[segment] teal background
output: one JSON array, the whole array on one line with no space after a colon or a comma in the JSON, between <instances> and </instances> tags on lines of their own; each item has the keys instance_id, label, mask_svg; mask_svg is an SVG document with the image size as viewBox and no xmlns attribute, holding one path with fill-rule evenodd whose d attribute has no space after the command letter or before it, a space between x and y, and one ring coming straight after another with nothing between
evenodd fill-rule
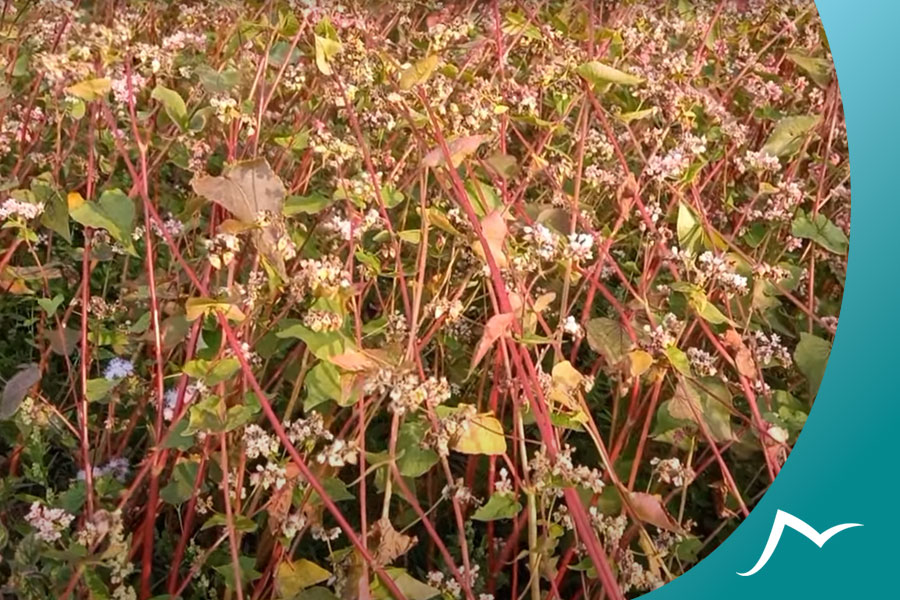
<instances>
[{"instance_id":1,"label":"teal background","mask_svg":"<svg viewBox=\"0 0 900 600\"><path fill-rule=\"evenodd\" d=\"M900 304L900 260L900 206L896 191L900 174L900 114L900 0L817 0L833 56L844 103L850 150L852 207L848 274L835 342L813 410L784 469L749 517L718 549L683 576L651 594L653 600L685 597L742 599L900 597L896 576L900 554L900 457L896 454L900 437L900 401L897 391L900 368L900 323L893 314ZM754 566L767 540L777 508L796 515L821 532L836 524L851 522L864 524L837 534L821 549L792 529L786 529L777 550L762 570L749 578L736 575Z\"/></svg>"}]
</instances>

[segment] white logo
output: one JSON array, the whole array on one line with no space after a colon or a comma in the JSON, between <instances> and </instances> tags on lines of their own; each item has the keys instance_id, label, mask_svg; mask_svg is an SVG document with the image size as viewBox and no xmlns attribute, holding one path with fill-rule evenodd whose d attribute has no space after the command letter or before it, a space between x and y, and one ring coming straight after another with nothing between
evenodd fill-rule
<instances>
[{"instance_id":1,"label":"white logo","mask_svg":"<svg viewBox=\"0 0 900 600\"><path fill-rule=\"evenodd\" d=\"M842 531L854 527L861 527L861 524L853 523L847 523L834 526L821 533L802 520L782 510L778 510L767 542L762 554L756 564L750 571L736 574L743 576L750 576L761 570L774 552L780 540L784 527L790 527L808 538L820 548L832 537Z\"/></svg>"}]
</instances>

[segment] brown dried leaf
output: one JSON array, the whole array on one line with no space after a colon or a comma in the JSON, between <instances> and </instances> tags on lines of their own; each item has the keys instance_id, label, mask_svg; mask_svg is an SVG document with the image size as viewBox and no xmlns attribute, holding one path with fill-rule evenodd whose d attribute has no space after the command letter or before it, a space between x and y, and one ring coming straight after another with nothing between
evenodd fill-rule
<instances>
[{"instance_id":1,"label":"brown dried leaf","mask_svg":"<svg viewBox=\"0 0 900 600\"><path fill-rule=\"evenodd\" d=\"M225 168L221 176L208 176L195 177L190 184L196 194L218 204L233 214L240 222L250 225L256 224L262 216L267 214L282 217L286 190L283 183L264 158L235 163ZM282 277L286 276L283 259L278 249L278 241L282 236L281 227L276 221L260 229L253 231L253 241L260 252Z\"/></svg>"},{"instance_id":2,"label":"brown dried leaf","mask_svg":"<svg viewBox=\"0 0 900 600\"><path fill-rule=\"evenodd\" d=\"M374 556L376 562L382 566L388 565L398 558L406 554L418 541L415 536L409 536L396 531L389 519L383 518L374 523L369 534L369 547L375 547Z\"/></svg>"},{"instance_id":3,"label":"brown dried leaf","mask_svg":"<svg viewBox=\"0 0 900 600\"><path fill-rule=\"evenodd\" d=\"M297 483L297 479L300 473L298 468L294 463L290 462L285 466L285 473L286 483L282 487L277 489L272 493L271 498L267 506L268 518L268 527L273 536L280 536L281 528L291 509L293 493Z\"/></svg>"},{"instance_id":4,"label":"brown dried leaf","mask_svg":"<svg viewBox=\"0 0 900 600\"><path fill-rule=\"evenodd\" d=\"M458 167L465 158L475 152L488 137L487 135L474 135L454 139L447 143L448 148L453 168ZM434 168L445 164L445 160L443 151L441 147L437 146L429 152L422 160L422 166Z\"/></svg>"},{"instance_id":5,"label":"brown dried leaf","mask_svg":"<svg viewBox=\"0 0 900 600\"><path fill-rule=\"evenodd\" d=\"M755 380L757 376L757 368L751 352L744 343L739 333L733 329L729 329L724 335L723 339L725 343L735 354L735 361L738 372L743 376L751 380Z\"/></svg>"},{"instance_id":6,"label":"brown dried leaf","mask_svg":"<svg viewBox=\"0 0 900 600\"><path fill-rule=\"evenodd\" d=\"M225 168L221 176L203 176L194 178L191 183L193 190L199 195L218 204L230 212L240 221L249 224L254 224L265 211L279 215L283 214L283 203L286 193L284 185L265 159L255 159L236 163Z\"/></svg>"},{"instance_id":7,"label":"brown dried leaf","mask_svg":"<svg viewBox=\"0 0 900 600\"><path fill-rule=\"evenodd\" d=\"M736 517L738 516L736 512L727 507L726 503L730 493L728 485L723 481L712 483L710 486L713 490L713 497L714 503L718 517L723 519Z\"/></svg>"}]
</instances>

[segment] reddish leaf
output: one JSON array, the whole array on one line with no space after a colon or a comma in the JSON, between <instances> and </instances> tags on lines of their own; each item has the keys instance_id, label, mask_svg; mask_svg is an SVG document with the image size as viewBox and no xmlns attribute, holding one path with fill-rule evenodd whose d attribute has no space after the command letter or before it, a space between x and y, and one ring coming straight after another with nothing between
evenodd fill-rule
<instances>
[{"instance_id":1,"label":"reddish leaf","mask_svg":"<svg viewBox=\"0 0 900 600\"><path fill-rule=\"evenodd\" d=\"M470 370L476 367L490 349L497 339L509 332L514 319L514 313L502 313L493 316L488 321L486 325L481 339L479 342L473 357Z\"/></svg>"},{"instance_id":2,"label":"reddish leaf","mask_svg":"<svg viewBox=\"0 0 900 600\"><path fill-rule=\"evenodd\" d=\"M638 518L643 521L665 530L674 531L681 531L681 527L676 523L663 504L661 496L640 492L633 492L631 495L631 503Z\"/></svg>"}]
</instances>

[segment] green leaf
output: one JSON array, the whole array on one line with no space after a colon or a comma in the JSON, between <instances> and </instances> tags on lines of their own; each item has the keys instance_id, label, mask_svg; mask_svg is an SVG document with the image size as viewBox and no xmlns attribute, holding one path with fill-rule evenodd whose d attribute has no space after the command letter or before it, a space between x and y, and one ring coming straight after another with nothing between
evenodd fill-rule
<instances>
[{"instance_id":1,"label":"green leaf","mask_svg":"<svg viewBox=\"0 0 900 600\"><path fill-rule=\"evenodd\" d=\"M603 356L609 366L617 365L634 346L625 328L619 321L606 318L595 318L587 322L585 329L587 341L592 350Z\"/></svg>"},{"instance_id":2,"label":"green leaf","mask_svg":"<svg viewBox=\"0 0 900 600\"><path fill-rule=\"evenodd\" d=\"M800 334L800 340L794 352L794 360L801 373L807 378L810 401L814 399L817 393L823 377L831 349L831 343L814 335L805 332Z\"/></svg>"},{"instance_id":3,"label":"green leaf","mask_svg":"<svg viewBox=\"0 0 900 600\"><path fill-rule=\"evenodd\" d=\"M405 230L397 232L397 235L400 240L413 244L418 245L421 241L421 230Z\"/></svg>"},{"instance_id":4,"label":"green leaf","mask_svg":"<svg viewBox=\"0 0 900 600\"><path fill-rule=\"evenodd\" d=\"M192 297L187 300L185 304L185 318L189 321L194 321L202 317L220 312L228 319L240 322L246 318L244 314L236 305L226 302L206 297Z\"/></svg>"},{"instance_id":5,"label":"green leaf","mask_svg":"<svg viewBox=\"0 0 900 600\"><path fill-rule=\"evenodd\" d=\"M440 60L437 55L433 54L421 60L403 71L400 76L398 86L403 90L408 90L415 86L426 82L433 72L438 67Z\"/></svg>"},{"instance_id":6,"label":"green leaf","mask_svg":"<svg viewBox=\"0 0 900 600\"><path fill-rule=\"evenodd\" d=\"M215 70L208 65L200 65L195 68L195 72L199 79L202 86L211 94L222 94L230 92L237 86L240 81L240 73L233 69L225 69L220 72Z\"/></svg>"},{"instance_id":7,"label":"green leaf","mask_svg":"<svg viewBox=\"0 0 900 600\"><path fill-rule=\"evenodd\" d=\"M817 215L807 214L800 210L792 223L792 235L799 238L812 240L830 252L840 255L846 255L849 248L849 241L845 233L821 212Z\"/></svg>"},{"instance_id":8,"label":"green leaf","mask_svg":"<svg viewBox=\"0 0 900 600\"><path fill-rule=\"evenodd\" d=\"M790 50L785 53L787 58L807 73L816 84L823 88L827 87L831 80L832 76L832 65L827 59L806 55L797 50Z\"/></svg>"},{"instance_id":9,"label":"green leaf","mask_svg":"<svg viewBox=\"0 0 900 600\"><path fill-rule=\"evenodd\" d=\"M254 394L247 394L254 402L235 405L228 408L226 415L224 428L225 432L230 432L251 422L259 412L261 408Z\"/></svg>"},{"instance_id":10,"label":"green leaf","mask_svg":"<svg viewBox=\"0 0 900 600\"><path fill-rule=\"evenodd\" d=\"M322 74L327 75L331 75L332 71L330 63L333 59L341 50L341 44L339 41L318 35L315 35L315 60L317 67Z\"/></svg>"},{"instance_id":11,"label":"green leaf","mask_svg":"<svg viewBox=\"0 0 900 600\"><path fill-rule=\"evenodd\" d=\"M287 197L284 208L284 215L289 216L297 214L315 214L327 208L331 203L333 199L315 192L307 196L292 195Z\"/></svg>"},{"instance_id":12,"label":"green leaf","mask_svg":"<svg viewBox=\"0 0 900 600\"><path fill-rule=\"evenodd\" d=\"M90 592L90 596L91 600L109 600L110 597L108 588L98 572L90 569L85 569L83 575L85 583Z\"/></svg>"},{"instance_id":13,"label":"green leaf","mask_svg":"<svg viewBox=\"0 0 900 600\"><path fill-rule=\"evenodd\" d=\"M321 479L322 484L328 497L333 501L337 502L356 499L355 495L350 492L346 484L339 479L332 477ZM311 494L311 500L317 502L321 503L321 500L317 493L313 491Z\"/></svg>"},{"instance_id":14,"label":"green leaf","mask_svg":"<svg viewBox=\"0 0 900 600\"><path fill-rule=\"evenodd\" d=\"M696 311L699 316L708 322L714 324L718 324L731 323L730 319L725 315L713 304L709 301L707 296L703 290L692 290L688 295L689 305Z\"/></svg>"},{"instance_id":15,"label":"green leaf","mask_svg":"<svg viewBox=\"0 0 900 600\"><path fill-rule=\"evenodd\" d=\"M232 521L235 531L246 532L252 532L257 530L257 524L251 519L244 515L233 515ZM216 513L206 521L201 528L201 531L217 526L228 527L227 515L223 513Z\"/></svg>"},{"instance_id":16,"label":"green leaf","mask_svg":"<svg viewBox=\"0 0 900 600\"><path fill-rule=\"evenodd\" d=\"M471 518L480 521L490 521L513 518L522 511L522 506L511 493L494 493L490 498L486 504L475 511Z\"/></svg>"},{"instance_id":17,"label":"green leaf","mask_svg":"<svg viewBox=\"0 0 900 600\"><path fill-rule=\"evenodd\" d=\"M434 450L422 446L422 442L429 428L421 419L407 419L399 429L397 444L398 451L402 451L402 456L397 459L398 468L402 476L416 478L421 477L431 469L439 460L439 456Z\"/></svg>"},{"instance_id":18,"label":"green leaf","mask_svg":"<svg viewBox=\"0 0 900 600\"><path fill-rule=\"evenodd\" d=\"M703 548L703 542L698 538L692 535L688 535L675 545L675 556L677 556L679 560L689 563L697 562L700 550Z\"/></svg>"},{"instance_id":19,"label":"green leaf","mask_svg":"<svg viewBox=\"0 0 900 600\"><path fill-rule=\"evenodd\" d=\"M221 433L225 431L226 427L227 409L224 401L221 397L214 395L209 395L191 406L189 410L189 424L185 431L185 434L193 434L198 432L215 433Z\"/></svg>"},{"instance_id":20,"label":"green leaf","mask_svg":"<svg viewBox=\"0 0 900 600\"><path fill-rule=\"evenodd\" d=\"M293 599L304 589L327 580L331 577L331 572L315 563L306 559L300 559L296 561L280 563L275 576L275 584L278 597L286 600Z\"/></svg>"},{"instance_id":21,"label":"green leaf","mask_svg":"<svg viewBox=\"0 0 900 600\"><path fill-rule=\"evenodd\" d=\"M107 395L119 382L115 380L108 380L104 378L95 378L87 380L86 385L86 398L91 402L101 402Z\"/></svg>"},{"instance_id":22,"label":"green leaf","mask_svg":"<svg viewBox=\"0 0 900 600\"><path fill-rule=\"evenodd\" d=\"M691 376L690 361L685 353L674 345L670 345L665 348L666 356L671 364L681 373L688 376Z\"/></svg>"},{"instance_id":23,"label":"green leaf","mask_svg":"<svg viewBox=\"0 0 900 600\"><path fill-rule=\"evenodd\" d=\"M107 95L111 88L111 82L109 78L95 78L81 81L66 88L66 93L87 102L94 101Z\"/></svg>"},{"instance_id":24,"label":"green leaf","mask_svg":"<svg viewBox=\"0 0 900 600\"><path fill-rule=\"evenodd\" d=\"M595 86L599 86L608 83L613 83L623 85L636 85L642 83L643 79L609 66L597 61L591 61L581 64L576 70L577 73Z\"/></svg>"},{"instance_id":25,"label":"green leaf","mask_svg":"<svg viewBox=\"0 0 900 600\"><path fill-rule=\"evenodd\" d=\"M190 448L194 445L194 435L184 434L189 424L187 419L180 419L171 429L163 444L163 448L183 450Z\"/></svg>"},{"instance_id":26,"label":"green leaf","mask_svg":"<svg viewBox=\"0 0 900 600\"><path fill-rule=\"evenodd\" d=\"M242 587L248 583L257 579L263 575L254 569L256 562L255 557L243 556L238 556L238 571L240 578ZM227 588L235 589L234 567L233 562L229 559L225 563L213 568L224 578Z\"/></svg>"},{"instance_id":27,"label":"green leaf","mask_svg":"<svg viewBox=\"0 0 900 600\"><path fill-rule=\"evenodd\" d=\"M409 600L429 600L436 597L440 594L439 590L416 579L409 575L405 569L395 568L390 567L385 569L386 573L394 582L403 594ZM392 600L393 597L387 588L376 577L372 584L371 591L374 600Z\"/></svg>"},{"instance_id":28,"label":"green leaf","mask_svg":"<svg viewBox=\"0 0 900 600\"><path fill-rule=\"evenodd\" d=\"M646 109L622 113L617 117L626 124L636 120L640 120L655 115L657 111L657 107L651 107Z\"/></svg>"},{"instance_id":29,"label":"green leaf","mask_svg":"<svg viewBox=\"0 0 900 600\"><path fill-rule=\"evenodd\" d=\"M339 331L328 331L316 332L301 324L293 324L275 334L280 338L294 338L302 340L313 354L319 359L326 360L330 357L335 355L342 354L345 350L347 342L343 334Z\"/></svg>"},{"instance_id":30,"label":"green leaf","mask_svg":"<svg viewBox=\"0 0 900 600\"><path fill-rule=\"evenodd\" d=\"M184 460L179 462L174 466L170 480L160 491L160 497L164 502L177 506L188 500L194 494L194 485L197 475L199 467L199 462L195 460Z\"/></svg>"},{"instance_id":31,"label":"green leaf","mask_svg":"<svg viewBox=\"0 0 900 600\"><path fill-rule=\"evenodd\" d=\"M308 411L317 406L330 400L337 402L341 401L342 393L340 379L340 372L335 364L322 360L309 370L304 383L307 395L304 404L304 411Z\"/></svg>"},{"instance_id":32,"label":"green leaf","mask_svg":"<svg viewBox=\"0 0 900 600\"><path fill-rule=\"evenodd\" d=\"M65 198L59 189L51 182L49 173L33 178L30 188L37 200L44 203L44 211L41 216L41 224L62 236L66 241L71 242L71 234L69 224L69 209Z\"/></svg>"},{"instance_id":33,"label":"green leaf","mask_svg":"<svg viewBox=\"0 0 900 600\"><path fill-rule=\"evenodd\" d=\"M308 148L309 142L309 130L304 130L291 135L275 137L273 141L280 146L298 152Z\"/></svg>"},{"instance_id":34,"label":"green leaf","mask_svg":"<svg viewBox=\"0 0 900 600\"><path fill-rule=\"evenodd\" d=\"M52 299L42 298L37 299L38 304L47 315L52 317L56 312L59 307L64 300L64 297L60 294L56 294Z\"/></svg>"},{"instance_id":35,"label":"green leaf","mask_svg":"<svg viewBox=\"0 0 900 600\"><path fill-rule=\"evenodd\" d=\"M799 151L805 138L820 122L820 115L799 115L782 118L775 126L767 141L761 150L771 156L780 157L788 157Z\"/></svg>"},{"instance_id":36,"label":"green leaf","mask_svg":"<svg viewBox=\"0 0 900 600\"><path fill-rule=\"evenodd\" d=\"M690 253L694 253L697 247L702 242L703 231L692 210L685 203L679 203L679 208L677 216L676 228L679 245L683 251Z\"/></svg>"},{"instance_id":37,"label":"green leaf","mask_svg":"<svg viewBox=\"0 0 900 600\"><path fill-rule=\"evenodd\" d=\"M162 103L165 111L169 117L179 128L183 130L186 124L187 112L186 106L184 101L176 91L157 84L151 93L151 98Z\"/></svg>"},{"instance_id":38,"label":"green leaf","mask_svg":"<svg viewBox=\"0 0 900 600\"><path fill-rule=\"evenodd\" d=\"M326 588L320 586L316 586L302 591L299 595L295 597L295 600L340 600L332 593Z\"/></svg>"},{"instance_id":39,"label":"green leaf","mask_svg":"<svg viewBox=\"0 0 900 600\"><path fill-rule=\"evenodd\" d=\"M240 363L236 357L229 357L211 361L200 359L191 360L183 366L183 372L192 377L198 379L202 379L207 386L213 386L229 379L241 369Z\"/></svg>"},{"instance_id":40,"label":"green leaf","mask_svg":"<svg viewBox=\"0 0 900 600\"><path fill-rule=\"evenodd\" d=\"M115 188L104 191L97 202L89 202L84 200L80 194L75 193L69 194L68 201L69 214L77 222L87 227L107 229L108 233L132 254L136 255L132 238L135 215L134 201L119 189Z\"/></svg>"},{"instance_id":41,"label":"green leaf","mask_svg":"<svg viewBox=\"0 0 900 600\"><path fill-rule=\"evenodd\" d=\"M697 418L702 418L714 439L720 443L734 439L731 424L732 396L725 384L719 379L709 377L696 380L680 377L673 397L668 406L669 413L676 419L697 422Z\"/></svg>"}]
</instances>

